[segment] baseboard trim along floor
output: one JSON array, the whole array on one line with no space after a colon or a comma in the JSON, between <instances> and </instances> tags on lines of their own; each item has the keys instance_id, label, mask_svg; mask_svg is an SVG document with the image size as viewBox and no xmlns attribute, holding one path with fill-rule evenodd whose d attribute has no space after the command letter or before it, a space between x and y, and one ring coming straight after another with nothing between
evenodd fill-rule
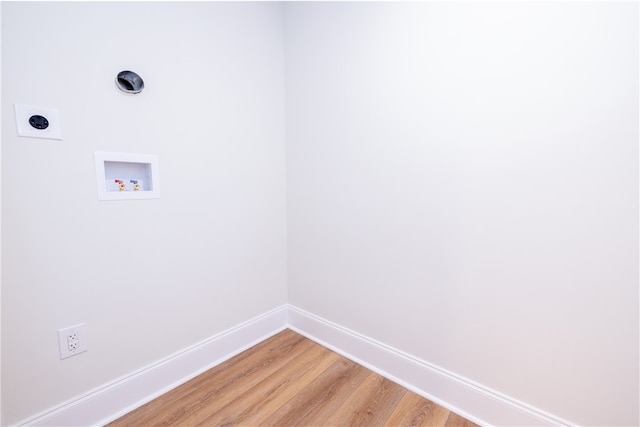
<instances>
[{"instance_id":1,"label":"baseboard trim along floor","mask_svg":"<svg viewBox=\"0 0 640 427\"><path fill-rule=\"evenodd\" d=\"M430 400L480 425L537 426L565 426L571 423L414 357L291 305L283 305L135 372L23 421L18 425L41 426L61 425L70 426L103 425L146 403L284 329L289 328Z\"/></svg>"},{"instance_id":2,"label":"baseboard trim along floor","mask_svg":"<svg viewBox=\"0 0 640 427\"><path fill-rule=\"evenodd\" d=\"M289 328L393 381L422 396L480 425L507 426L565 426L573 424L524 403L511 398L453 373L412 356L293 306L289 306L288 315Z\"/></svg>"},{"instance_id":3,"label":"baseboard trim along floor","mask_svg":"<svg viewBox=\"0 0 640 427\"><path fill-rule=\"evenodd\" d=\"M287 328L288 307L282 306L214 336L138 371L91 391L85 395L69 401L22 422L18 425L39 426L74 426L103 425L146 403L243 351Z\"/></svg>"}]
</instances>

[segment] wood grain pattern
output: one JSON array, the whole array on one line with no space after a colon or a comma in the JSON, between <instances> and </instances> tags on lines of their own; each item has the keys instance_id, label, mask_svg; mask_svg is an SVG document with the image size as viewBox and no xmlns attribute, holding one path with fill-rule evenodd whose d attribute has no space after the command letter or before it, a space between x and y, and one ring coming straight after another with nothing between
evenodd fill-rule
<instances>
[{"instance_id":1,"label":"wood grain pattern","mask_svg":"<svg viewBox=\"0 0 640 427\"><path fill-rule=\"evenodd\" d=\"M247 391L239 398L224 407L215 415L204 420L204 425L214 425L231 426L235 425L250 426L259 425L296 395L330 366L339 359L339 355L321 346L314 346L313 348L294 359L284 367L265 379L255 387Z\"/></svg>"},{"instance_id":2,"label":"wood grain pattern","mask_svg":"<svg viewBox=\"0 0 640 427\"><path fill-rule=\"evenodd\" d=\"M386 422L385 425L390 426L445 426L450 412L446 409L414 393L408 391L405 395Z\"/></svg>"},{"instance_id":3,"label":"wood grain pattern","mask_svg":"<svg viewBox=\"0 0 640 427\"><path fill-rule=\"evenodd\" d=\"M477 427L477 425L455 413L451 412L450 412L449 416L445 425L445 427Z\"/></svg>"},{"instance_id":4,"label":"wood grain pattern","mask_svg":"<svg viewBox=\"0 0 640 427\"><path fill-rule=\"evenodd\" d=\"M407 390L401 386L371 371L368 376L352 394L347 398L337 411L322 424L325 426L331 426L342 425L367 427L382 426L403 397L406 394Z\"/></svg>"},{"instance_id":5,"label":"wood grain pattern","mask_svg":"<svg viewBox=\"0 0 640 427\"><path fill-rule=\"evenodd\" d=\"M477 427L473 423L424 398L290 330L286 330L232 358L111 423L111 427L134 426L342 426L404 426Z\"/></svg>"},{"instance_id":6,"label":"wood grain pattern","mask_svg":"<svg viewBox=\"0 0 640 427\"><path fill-rule=\"evenodd\" d=\"M321 424L327 418L341 405L340 396L349 396L365 378L368 373L365 368L345 358L340 358L311 383L279 409L261 425L268 426L286 426L299 425L308 426Z\"/></svg>"}]
</instances>

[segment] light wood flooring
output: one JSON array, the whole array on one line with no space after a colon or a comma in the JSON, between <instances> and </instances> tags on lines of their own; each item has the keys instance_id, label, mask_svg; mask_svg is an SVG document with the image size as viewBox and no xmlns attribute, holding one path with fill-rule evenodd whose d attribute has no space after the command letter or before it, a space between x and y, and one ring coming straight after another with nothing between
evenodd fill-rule
<instances>
[{"instance_id":1,"label":"light wood flooring","mask_svg":"<svg viewBox=\"0 0 640 427\"><path fill-rule=\"evenodd\" d=\"M444 426L477 427L474 423L329 350L290 330L286 330L232 358L113 422L109 427L166 425L175 426L401 426Z\"/></svg>"}]
</instances>

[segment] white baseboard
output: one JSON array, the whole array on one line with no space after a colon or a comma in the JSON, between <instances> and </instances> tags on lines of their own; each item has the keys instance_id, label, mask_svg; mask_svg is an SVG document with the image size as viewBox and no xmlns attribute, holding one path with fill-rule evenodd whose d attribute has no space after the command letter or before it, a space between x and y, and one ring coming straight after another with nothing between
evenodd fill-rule
<instances>
[{"instance_id":1,"label":"white baseboard","mask_svg":"<svg viewBox=\"0 0 640 427\"><path fill-rule=\"evenodd\" d=\"M289 328L399 384L432 401L480 425L505 426L567 426L573 424L549 414L438 367L307 312L289 305Z\"/></svg>"},{"instance_id":2,"label":"white baseboard","mask_svg":"<svg viewBox=\"0 0 640 427\"><path fill-rule=\"evenodd\" d=\"M384 376L480 425L509 426L566 426L572 424L549 414L381 343L290 305L285 305L241 324L138 371L23 421L17 425L40 426L78 426L103 425L146 403L284 329L289 328Z\"/></svg>"},{"instance_id":3,"label":"white baseboard","mask_svg":"<svg viewBox=\"0 0 640 427\"><path fill-rule=\"evenodd\" d=\"M84 426L103 425L114 420L135 408L142 405L256 344L285 329L287 325L288 306L283 306L241 324L136 372L99 388L20 423L19 425L38 426Z\"/></svg>"}]
</instances>

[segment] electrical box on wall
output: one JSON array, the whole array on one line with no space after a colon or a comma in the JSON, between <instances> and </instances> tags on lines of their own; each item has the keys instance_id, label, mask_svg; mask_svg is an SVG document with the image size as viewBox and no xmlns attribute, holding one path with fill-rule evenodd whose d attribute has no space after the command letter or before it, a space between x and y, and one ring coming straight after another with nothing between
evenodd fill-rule
<instances>
[{"instance_id":1,"label":"electrical box on wall","mask_svg":"<svg viewBox=\"0 0 640 427\"><path fill-rule=\"evenodd\" d=\"M19 104L14 104L17 130L18 136L23 137L47 139L58 140L62 140L60 117L59 113L57 109L35 106Z\"/></svg>"},{"instance_id":2,"label":"electrical box on wall","mask_svg":"<svg viewBox=\"0 0 640 427\"><path fill-rule=\"evenodd\" d=\"M134 154L128 153L96 152L95 157L98 200L118 200L151 199L160 197L160 183L158 161L157 156L153 155Z\"/></svg>"}]
</instances>

